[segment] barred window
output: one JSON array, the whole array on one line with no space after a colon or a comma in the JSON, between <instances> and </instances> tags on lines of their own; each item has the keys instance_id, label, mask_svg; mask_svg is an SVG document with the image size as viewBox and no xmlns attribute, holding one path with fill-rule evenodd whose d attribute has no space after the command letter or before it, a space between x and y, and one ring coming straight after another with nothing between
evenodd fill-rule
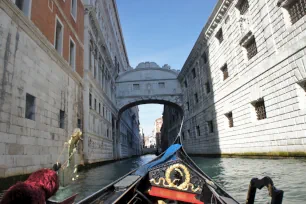
<instances>
[{"instance_id":1,"label":"barred window","mask_svg":"<svg viewBox=\"0 0 306 204\"><path fill-rule=\"evenodd\" d=\"M194 67L192 70L193 79L194 78L196 78L196 72Z\"/></svg>"},{"instance_id":2,"label":"barred window","mask_svg":"<svg viewBox=\"0 0 306 204\"><path fill-rule=\"evenodd\" d=\"M207 121L208 128L208 132L211 133L213 133L214 132L213 121Z\"/></svg>"},{"instance_id":3,"label":"barred window","mask_svg":"<svg viewBox=\"0 0 306 204\"><path fill-rule=\"evenodd\" d=\"M223 32L221 27L220 30L217 32L216 37L219 41L219 43L222 43L223 39Z\"/></svg>"},{"instance_id":4,"label":"barred window","mask_svg":"<svg viewBox=\"0 0 306 204\"><path fill-rule=\"evenodd\" d=\"M229 77L227 64L225 64L221 69L221 70L223 73L223 80L225 80Z\"/></svg>"},{"instance_id":5,"label":"barred window","mask_svg":"<svg viewBox=\"0 0 306 204\"><path fill-rule=\"evenodd\" d=\"M298 0L294 1L290 4L287 7L288 12L290 16L291 22L293 24L295 23L304 16L306 15L306 0Z\"/></svg>"},{"instance_id":6,"label":"barred window","mask_svg":"<svg viewBox=\"0 0 306 204\"><path fill-rule=\"evenodd\" d=\"M248 11L249 7L249 5L248 0L242 0L239 5L238 8L240 12L241 15L243 15Z\"/></svg>"},{"instance_id":7,"label":"barred window","mask_svg":"<svg viewBox=\"0 0 306 204\"><path fill-rule=\"evenodd\" d=\"M233 118L232 112L228 113L227 112L226 116L228 119L230 129L232 127L234 127Z\"/></svg>"},{"instance_id":8,"label":"barred window","mask_svg":"<svg viewBox=\"0 0 306 204\"><path fill-rule=\"evenodd\" d=\"M264 101L262 100L263 101L259 101L254 104L257 117L257 120L261 120L266 118L266 113Z\"/></svg>"},{"instance_id":9,"label":"barred window","mask_svg":"<svg viewBox=\"0 0 306 204\"><path fill-rule=\"evenodd\" d=\"M209 82L206 82L205 85L206 92L207 94L210 93L210 86Z\"/></svg>"},{"instance_id":10,"label":"barred window","mask_svg":"<svg viewBox=\"0 0 306 204\"><path fill-rule=\"evenodd\" d=\"M255 38L252 38L245 47L247 51L247 52L248 59L250 59L255 56L258 52L257 50L257 46L256 43Z\"/></svg>"}]
</instances>

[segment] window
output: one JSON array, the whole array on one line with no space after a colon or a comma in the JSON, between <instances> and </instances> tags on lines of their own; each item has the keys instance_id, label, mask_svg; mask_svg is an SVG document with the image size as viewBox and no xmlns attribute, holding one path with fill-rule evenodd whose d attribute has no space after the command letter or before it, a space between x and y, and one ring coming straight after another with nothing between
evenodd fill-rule
<instances>
[{"instance_id":1,"label":"window","mask_svg":"<svg viewBox=\"0 0 306 204\"><path fill-rule=\"evenodd\" d=\"M56 18L55 39L55 45L54 43L55 48L60 55L62 55L63 41L63 24L58 20L60 19Z\"/></svg>"},{"instance_id":2,"label":"window","mask_svg":"<svg viewBox=\"0 0 306 204\"><path fill-rule=\"evenodd\" d=\"M200 136L200 126L196 126L197 137L198 136Z\"/></svg>"},{"instance_id":3,"label":"window","mask_svg":"<svg viewBox=\"0 0 306 204\"><path fill-rule=\"evenodd\" d=\"M81 129L82 129L82 123L81 119L78 119L77 124L78 122L77 127Z\"/></svg>"},{"instance_id":4,"label":"window","mask_svg":"<svg viewBox=\"0 0 306 204\"><path fill-rule=\"evenodd\" d=\"M187 88L188 84L187 85L187 80L185 80L184 83L185 88Z\"/></svg>"},{"instance_id":5,"label":"window","mask_svg":"<svg viewBox=\"0 0 306 204\"><path fill-rule=\"evenodd\" d=\"M258 120L262 120L266 118L266 112L265 107L264 100L261 100L256 102L255 101L254 105L256 113L257 119Z\"/></svg>"},{"instance_id":6,"label":"window","mask_svg":"<svg viewBox=\"0 0 306 204\"><path fill-rule=\"evenodd\" d=\"M220 30L217 32L216 37L221 45L222 42L223 40L223 32L221 27Z\"/></svg>"},{"instance_id":7,"label":"window","mask_svg":"<svg viewBox=\"0 0 306 204\"><path fill-rule=\"evenodd\" d=\"M233 117L232 112L225 114L228 119L230 129L232 127L234 127L233 121Z\"/></svg>"},{"instance_id":8,"label":"window","mask_svg":"<svg viewBox=\"0 0 306 204\"><path fill-rule=\"evenodd\" d=\"M249 7L249 5L248 0L240 0L237 6L238 10L239 10L241 15L243 15L248 11Z\"/></svg>"},{"instance_id":9,"label":"window","mask_svg":"<svg viewBox=\"0 0 306 204\"><path fill-rule=\"evenodd\" d=\"M73 17L75 21L77 17L77 0L71 0L71 14Z\"/></svg>"},{"instance_id":10,"label":"window","mask_svg":"<svg viewBox=\"0 0 306 204\"><path fill-rule=\"evenodd\" d=\"M189 139L191 137L190 133L190 129L188 129L187 133L189 134L187 135Z\"/></svg>"},{"instance_id":11,"label":"window","mask_svg":"<svg viewBox=\"0 0 306 204\"><path fill-rule=\"evenodd\" d=\"M27 93L26 96L26 103L25 118L32 120L35 120L35 97Z\"/></svg>"},{"instance_id":12,"label":"window","mask_svg":"<svg viewBox=\"0 0 306 204\"><path fill-rule=\"evenodd\" d=\"M188 112L190 107L189 106L189 102L186 103L187 107Z\"/></svg>"},{"instance_id":13,"label":"window","mask_svg":"<svg viewBox=\"0 0 306 204\"><path fill-rule=\"evenodd\" d=\"M296 1L291 1L291 2L288 6L284 7L287 9L290 16L291 23L293 24L295 23L304 16L306 15L306 0L294 0Z\"/></svg>"},{"instance_id":14,"label":"window","mask_svg":"<svg viewBox=\"0 0 306 204\"><path fill-rule=\"evenodd\" d=\"M182 139L185 140L185 135L183 131L182 134Z\"/></svg>"},{"instance_id":15,"label":"window","mask_svg":"<svg viewBox=\"0 0 306 204\"><path fill-rule=\"evenodd\" d=\"M213 133L214 132L213 121L207 121L208 128L208 132L211 133Z\"/></svg>"},{"instance_id":16,"label":"window","mask_svg":"<svg viewBox=\"0 0 306 204\"><path fill-rule=\"evenodd\" d=\"M139 90L140 88L140 84L133 84L133 90Z\"/></svg>"},{"instance_id":17,"label":"window","mask_svg":"<svg viewBox=\"0 0 306 204\"><path fill-rule=\"evenodd\" d=\"M92 108L92 96L90 92L89 94L89 106L91 110Z\"/></svg>"},{"instance_id":18,"label":"window","mask_svg":"<svg viewBox=\"0 0 306 204\"><path fill-rule=\"evenodd\" d=\"M199 102L198 98L198 94L196 93L194 94L195 102L198 103Z\"/></svg>"},{"instance_id":19,"label":"window","mask_svg":"<svg viewBox=\"0 0 306 204\"><path fill-rule=\"evenodd\" d=\"M97 109L97 105L96 107L97 102L95 98L94 100L94 109L96 112Z\"/></svg>"},{"instance_id":20,"label":"window","mask_svg":"<svg viewBox=\"0 0 306 204\"><path fill-rule=\"evenodd\" d=\"M254 36L247 44L245 47L247 52L247 56L249 60L250 59L256 55L258 51L257 50L256 42Z\"/></svg>"},{"instance_id":21,"label":"window","mask_svg":"<svg viewBox=\"0 0 306 204\"><path fill-rule=\"evenodd\" d=\"M101 114L101 103L99 103L99 114Z\"/></svg>"},{"instance_id":22,"label":"window","mask_svg":"<svg viewBox=\"0 0 306 204\"><path fill-rule=\"evenodd\" d=\"M64 129L65 123L65 111L60 110L59 119L59 128L60 128Z\"/></svg>"},{"instance_id":23,"label":"window","mask_svg":"<svg viewBox=\"0 0 306 204\"><path fill-rule=\"evenodd\" d=\"M31 8L32 0L15 0L15 4L24 14L26 16L30 17L31 12Z\"/></svg>"},{"instance_id":24,"label":"window","mask_svg":"<svg viewBox=\"0 0 306 204\"><path fill-rule=\"evenodd\" d=\"M160 82L158 83L159 87L160 88L165 88L165 83L164 82Z\"/></svg>"},{"instance_id":25,"label":"window","mask_svg":"<svg viewBox=\"0 0 306 204\"><path fill-rule=\"evenodd\" d=\"M206 64L207 62L207 56L206 52L203 52L202 57L203 63Z\"/></svg>"},{"instance_id":26,"label":"window","mask_svg":"<svg viewBox=\"0 0 306 204\"><path fill-rule=\"evenodd\" d=\"M105 115L105 107L103 105L103 118Z\"/></svg>"},{"instance_id":27,"label":"window","mask_svg":"<svg viewBox=\"0 0 306 204\"><path fill-rule=\"evenodd\" d=\"M210 86L209 82L206 82L205 84L206 94L210 93L211 92L210 87Z\"/></svg>"},{"instance_id":28,"label":"window","mask_svg":"<svg viewBox=\"0 0 306 204\"><path fill-rule=\"evenodd\" d=\"M75 60L76 50L75 46L76 48L74 41L70 38L69 53L69 63L73 70L75 70Z\"/></svg>"},{"instance_id":29,"label":"window","mask_svg":"<svg viewBox=\"0 0 306 204\"><path fill-rule=\"evenodd\" d=\"M226 63L221 69L221 70L223 74L223 80L225 80L229 77L227 65Z\"/></svg>"},{"instance_id":30,"label":"window","mask_svg":"<svg viewBox=\"0 0 306 204\"><path fill-rule=\"evenodd\" d=\"M194 67L192 70L192 74L193 78L196 78L196 72Z\"/></svg>"}]
</instances>

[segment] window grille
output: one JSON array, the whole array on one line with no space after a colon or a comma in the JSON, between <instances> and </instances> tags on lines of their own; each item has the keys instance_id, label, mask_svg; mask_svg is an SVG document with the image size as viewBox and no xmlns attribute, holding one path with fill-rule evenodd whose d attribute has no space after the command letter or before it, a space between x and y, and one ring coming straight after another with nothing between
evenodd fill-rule
<instances>
[{"instance_id":1,"label":"window grille","mask_svg":"<svg viewBox=\"0 0 306 204\"><path fill-rule=\"evenodd\" d=\"M223 80L225 80L229 77L227 65L226 63L221 69L221 70L223 73Z\"/></svg>"},{"instance_id":2,"label":"window grille","mask_svg":"<svg viewBox=\"0 0 306 204\"><path fill-rule=\"evenodd\" d=\"M213 121L207 121L208 129L209 133L213 133L214 131L213 125Z\"/></svg>"},{"instance_id":3,"label":"window grille","mask_svg":"<svg viewBox=\"0 0 306 204\"><path fill-rule=\"evenodd\" d=\"M222 42L224 38L223 37L223 32L221 27L220 30L217 32L216 37L219 41L219 43L223 43Z\"/></svg>"},{"instance_id":4,"label":"window grille","mask_svg":"<svg viewBox=\"0 0 306 204\"><path fill-rule=\"evenodd\" d=\"M256 102L254 106L255 106L256 116L257 114L257 120L261 120L266 118L266 113L264 101L258 101L260 102Z\"/></svg>"},{"instance_id":5,"label":"window grille","mask_svg":"<svg viewBox=\"0 0 306 204\"><path fill-rule=\"evenodd\" d=\"M288 12L290 16L291 22L293 24L295 23L304 16L306 15L306 0L298 0L294 1L290 4L287 7Z\"/></svg>"},{"instance_id":6,"label":"window grille","mask_svg":"<svg viewBox=\"0 0 306 204\"><path fill-rule=\"evenodd\" d=\"M248 11L249 7L249 5L248 0L242 0L238 8L240 12L241 15L243 15Z\"/></svg>"},{"instance_id":7,"label":"window grille","mask_svg":"<svg viewBox=\"0 0 306 204\"><path fill-rule=\"evenodd\" d=\"M251 39L250 41L246 46L247 53L248 59L250 59L255 56L258 52L257 50L257 46L256 43L255 38Z\"/></svg>"}]
</instances>

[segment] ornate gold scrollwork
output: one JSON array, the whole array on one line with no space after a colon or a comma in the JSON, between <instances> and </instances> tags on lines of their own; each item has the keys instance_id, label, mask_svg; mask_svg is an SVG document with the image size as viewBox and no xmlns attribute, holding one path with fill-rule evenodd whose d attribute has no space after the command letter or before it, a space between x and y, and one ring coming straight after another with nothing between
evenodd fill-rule
<instances>
[{"instance_id":1,"label":"ornate gold scrollwork","mask_svg":"<svg viewBox=\"0 0 306 204\"><path fill-rule=\"evenodd\" d=\"M190 182L190 173L188 169L185 165L181 164L175 164L168 167L165 173L165 178L162 177L158 179L158 181L157 183L153 177L150 181L150 182L155 184L156 185L166 187L170 187L175 188L179 190L186 191L191 187L191 189L189 189L193 192L196 192L200 190L200 187L195 188L193 184L191 183ZM171 177L171 173L174 171L178 173L179 173L182 178L185 178L183 182L179 185L176 185L175 182L180 179L175 179L172 181ZM160 185L161 183L161 181L163 181L162 185ZM167 184L165 182L166 180Z\"/></svg>"}]
</instances>

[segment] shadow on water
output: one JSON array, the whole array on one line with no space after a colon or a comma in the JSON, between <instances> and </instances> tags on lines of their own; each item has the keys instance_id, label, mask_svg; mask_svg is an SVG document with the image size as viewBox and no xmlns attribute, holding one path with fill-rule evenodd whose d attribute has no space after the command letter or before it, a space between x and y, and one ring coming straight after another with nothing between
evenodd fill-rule
<instances>
[{"instance_id":1,"label":"shadow on water","mask_svg":"<svg viewBox=\"0 0 306 204\"><path fill-rule=\"evenodd\" d=\"M79 178L66 188L62 189L62 193L60 193L56 199L61 199L61 197L65 197L66 195L70 195L74 193L78 193L76 200L76 202L88 196L104 187L109 184L133 170L144 164L145 164L152 160L157 156L153 155L145 155L140 157L123 160L116 162L103 165L102 166L86 170L79 173Z\"/></svg>"}]
</instances>

